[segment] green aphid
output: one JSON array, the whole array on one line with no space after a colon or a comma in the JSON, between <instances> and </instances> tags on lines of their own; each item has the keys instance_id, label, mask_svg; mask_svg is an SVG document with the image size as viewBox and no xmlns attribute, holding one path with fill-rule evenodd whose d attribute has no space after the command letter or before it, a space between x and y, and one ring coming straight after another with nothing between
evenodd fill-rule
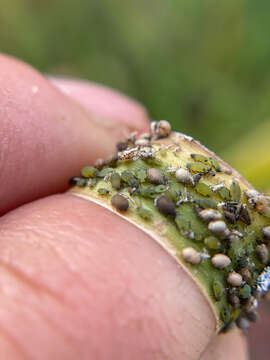
<instances>
[{"instance_id":1,"label":"green aphid","mask_svg":"<svg viewBox=\"0 0 270 360\"><path fill-rule=\"evenodd\" d=\"M122 172L121 175L122 180L128 184L130 186L134 186L137 182L137 181L133 173L134 172L128 171L130 170L126 170Z\"/></svg>"},{"instance_id":2,"label":"green aphid","mask_svg":"<svg viewBox=\"0 0 270 360\"><path fill-rule=\"evenodd\" d=\"M147 198L152 198L156 197L157 193L156 195L155 187L153 186L147 186L140 188L138 192L139 193L144 197Z\"/></svg>"},{"instance_id":3,"label":"green aphid","mask_svg":"<svg viewBox=\"0 0 270 360\"><path fill-rule=\"evenodd\" d=\"M191 225L189 221L184 217L180 215L177 215L175 218L175 222L177 226L177 228L181 231L185 232L189 232L191 229Z\"/></svg>"},{"instance_id":4,"label":"green aphid","mask_svg":"<svg viewBox=\"0 0 270 360\"><path fill-rule=\"evenodd\" d=\"M236 308L235 310L234 308L230 315L231 319L231 321L235 321L239 316L241 312L241 309L240 308Z\"/></svg>"},{"instance_id":5,"label":"green aphid","mask_svg":"<svg viewBox=\"0 0 270 360\"><path fill-rule=\"evenodd\" d=\"M210 186L206 185L208 184L202 183L198 183L195 188L196 191L200 194L204 196L210 196L212 193Z\"/></svg>"},{"instance_id":6,"label":"green aphid","mask_svg":"<svg viewBox=\"0 0 270 360\"><path fill-rule=\"evenodd\" d=\"M234 201L239 202L241 198L241 189L238 183L239 182L233 181L232 180L230 187L231 199Z\"/></svg>"},{"instance_id":7,"label":"green aphid","mask_svg":"<svg viewBox=\"0 0 270 360\"><path fill-rule=\"evenodd\" d=\"M156 157L154 158L149 158L144 160L150 165L156 166L160 167L162 165L162 161Z\"/></svg>"},{"instance_id":8,"label":"green aphid","mask_svg":"<svg viewBox=\"0 0 270 360\"><path fill-rule=\"evenodd\" d=\"M161 149L160 148L159 153L162 157L165 157L167 155L167 151L165 149Z\"/></svg>"},{"instance_id":9,"label":"green aphid","mask_svg":"<svg viewBox=\"0 0 270 360\"><path fill-rule=\"evenodd\" d=\"M104 188L99 188L98 191L99 194L104 196L109 195L110 191L108 189Z\"/></svg>"},{"instance_id":10,"label":"green aphid","mask_svg":"<svg viewBox=\"0 0 270 360\"><path fill-rule=\"evenodd\" d=\"M215 201L211 199L197 199L193 201L195 202L194 203L198 205L199 207L204 208L210 208L217 209L217 205Z\"/></svg>"},{"instance_id":11,"label":"green aphid","mask_svg":"<svg viewBox=\"0 0 270 360\"><path fill-rule=\"evenodd\" d=\"M179 230L185 232L192 232L194 241L203 241L207 231L205 224L200 221L197 216L194 210L193 206L190 206L192 205L185 203L187 204L183 204L179 207L178 207L176 211L177 215L175 219L176 224Z\"/></svg>"},{"instance_id":12,"label":"green aphid","mask_svg":"<svg viewBox=\"0 0 270 360\"><path fill-rule=\"evenodd\" d=\"M119 174L117 173L113 173L110 178L110 181L113 188L117 190L120 190L121 186L121 178Z\"/></svg>"},{"instance_id":13,"label":"green aphid","mask_svg":"<svg viewBox=\"0 0 270 360\"><path fill-rule=\"evenodd\" d=\"M147 221L151 220L152 216L152 212L146 208L141 206L139 207L137 207L137 211L140 217L144 219L145 220L149 220Z\"/></svg>"},{"instance_id":14,"label":"green aphid","mask_svg":"<svg viewBox=\"0 0 270 360\"><path fill-rule=\"evenodd\" d=\"M224 293L224 287L221 282L217 281L214 281L213 284L213 291L215 298L217 301L221 300L222 297Z\"/></svg>"},{"instance_id":15,"label":"green aphid","mask_svg":"<svg viewBox=\"0 0 270 360\"><path fill-rule=\"evenodd\" d=\"M159 185L155 187L155 192L158 193L162 193L166 191L167 189L168 191L168 187L164 185Z\"/></svg>"},{"instance_id":16,"label":"green aphid","mask_svg":"<svg viewBox=\"0 0 270 360\"><path fill-rule=\"evenodd\" d=\"M81 171L81 175L85 178L95 178L97 176L98 172L99 171L95 168L91 166L88 166L84 167Z\"/></svg>"},{"instance_id":17,"label":"green aphid","mask_svg":"<svg viewBox=\"0 0 270 360\"><path fill-rule=\"evenodd\" d=\"M192 154L190 155L192 159L193 159L197 162L201 162L203 163L210 164L209 160L210 159L205 156L201 154Z\"/></svg>"},{"instance_id":18,"label":"green aphid","mask_svg":"<svg viewBox=\"0 0 270 360\"><path fill-rule=\"evenodd\" d=\"M218 239L216 237L212 236L209 236L204 239L204 241L205 245L211 250L217 250L221 248L222 246Z\"/></svg>"},{"instance_id":19,"label":"green aphid","mask_svg":"<svg viewBox=\"0 0 270 360\"><path fill-rule=\"evenodd\" d=\"M98 180L96 179L98 178L92 178L94 179L89 179L87 182L87 186L89 186L91 188L95 187L95 185L96 185Z\"/></svg>"},{"instance_id":20,"label":"green aphid","mask_svg":"<svg viewBox=\"0 0 270 360\"><path fill-rule=\"evenodd\" d=\"M139 181L143 183L143 181L144 183L147 177L147 170L143 168L139 169L138 169L136 173L136 176Z\"/></svg>"},{"instance_id":21,"label":"green aphid","mask_svg":"<svg viewBox=\"0 0 270 360\"><path fill-rule=\"evenodd\" d=\"M228 201L231 199L231 194L229 189L225 187L223 187L219 189L218 192L218 193L223 200Z\"/></svg>"},{"instance_id":22,"label":"green aphid","mask_svg":"<svg viewBox=\"0 0 270 360\"><path fill-rule=\"evenodd\" d=\"M250 299L249 298L251 295L251 287L247 284L245 285L239 289L239 297L244 300Z\"/></svg>"},{"instance_id":23,"label":"green aphid","mask_svg":"<svg viewBox=\"0 0 270 360\"><path fill-rule=\"evenodd\" d=\"M192 172L197 173L206 172L210 170L210 169L209 165L205 164L201 162L196 162L192 163L189 163L186 165L188 169Z\"/></svg>"},{"instance_id":24,"label":"green aphid","mask_svg":"<svg viewBox=\"0 0 270 360\"><path fill-rule=\"evenodd\" d=\"M101 178L103 178L108 174L113 171L115 170L112 168L108 168L110 167L106 168L105 168L98 172L97 176Z\"/></svg>"},{"instance_id":25,"label":"green aphid","mask_svg":"<svg viewBox=\"0 0 270 360\"><path fill-rule=\"evenodd\" d=\"M215 158L210 157L209 160L209 161L214 169L218 172L221 172L221 170L220 166L218 162Z\"/></svg>"},{"instance_id":26,"label":"green aphid","mask_svg":"<svg viewBox=\"0 0 270 360\"><path fill-rule=\"evenodd\" d=\"M229 322L230 320L230 313L229 309L225 306L221 309L220 313L221 317L225 324Z\"/></svg>"}]
</instances>

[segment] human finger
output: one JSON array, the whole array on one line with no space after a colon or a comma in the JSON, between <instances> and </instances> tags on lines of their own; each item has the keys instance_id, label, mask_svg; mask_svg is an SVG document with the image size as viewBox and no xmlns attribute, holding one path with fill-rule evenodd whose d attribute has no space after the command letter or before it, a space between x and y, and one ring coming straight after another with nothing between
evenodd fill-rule
<instances>
[{"instance_id":1,"label":"human finger","mask_svg":"<svg viewBox=\"0 0 270 360\"><path fill-rule=\"evenodd\" d=\"M215 333L215 319L208 303L193 280L186 273L161 247L146 234L120 217L93 203L69 194L63 194L46 198L26 205L11 212L0 219L1 238L0 257L1 276L0 317L0 348L5 357L11 360L30 359L40 360L47 359L126 359L132 360L175 359L198 359Z\"/></svg>"},{"instance_id":2,"label":"human finger","mask_svg":"<svg viewBox=\"0 0 270 360\"><path fill-rule=\"evenodd\" d=\"M128 134L132 130L140 128L133 117L137 112L126 113L128 121L124 124L109 119L101 118L95 114L90 114L82 105L65 95L48 80L31 67L15 59L2 55L0 59L0 136L1 140L0 161L0 194L1 198L0 215L22 204L46 195L62 191L67 188L67 179L78 172L81 167L112 152L115 147L115 143ZM94 95L94 88L91 88L90 96ZM116 107L111 114L116 115ZM123 102L131 101L123 98ZM101 99L98 106L102 106ZM103 92L99 89L99 95Z\"/></svg>"}]
</instances>

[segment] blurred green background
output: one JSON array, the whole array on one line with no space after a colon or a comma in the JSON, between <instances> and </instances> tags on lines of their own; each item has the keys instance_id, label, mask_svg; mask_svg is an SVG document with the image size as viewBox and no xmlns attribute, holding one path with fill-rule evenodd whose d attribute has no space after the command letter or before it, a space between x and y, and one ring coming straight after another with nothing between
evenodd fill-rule
<instances>
[{"instance_id":1,"label":"blurred green background","mask_svg":"<svg viewBox=\"0 0 270 360\"><path fill-rule=\"evenodd\" d=\"M270 2L265 0L228 0L224 1L208 0L201 1L183 0L139 0L133 1L111 0L0 0L0 41L1 51L17 56L45 73L86 78L115 88L137 99L145 105L153 119L167 119L172 122L175 129L193 136L225 158L255 185L264 191L270 190L270 156L269 152L270 118Z\"/></svg>"}]
</instances>

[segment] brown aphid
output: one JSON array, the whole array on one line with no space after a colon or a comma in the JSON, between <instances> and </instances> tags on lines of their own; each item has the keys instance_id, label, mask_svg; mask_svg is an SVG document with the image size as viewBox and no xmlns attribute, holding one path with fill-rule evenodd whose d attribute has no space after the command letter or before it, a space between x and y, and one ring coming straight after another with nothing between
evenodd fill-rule
<instances>
[{"instance_id":1,"label":"brown aphid","mask_svg":"<svg viewBox=\"0 0 270 360\"><path fill-rule=\"evenodd\" d=\"M200 263L202 259L201 255L198 251L191 247L187 247L182 250L182 256L184 260L190 263L195 265Z\"/></svg>"},{"instance_id":2,"label":"brown aphid","mask_svg":"<svg viewBox=\"0 0 270 360\"><path fill-rule=\"evenodd\" d=\"M147 171L147 177L150 183L154 184L159 185L165 184L165 179L163 174L158 169L154 168L149 168Z\"/></svg>"},{"instance_id":3,"label":"brown aphid","mask_svg":"<svg viewBox=\"0 0 270 360\"><path fill-rule=\"evenodd\" d=\"M251 273L247 267L243 267L245 268L241 268L239 272L241 275L244 281L247 281L251 280L252 276L251 277Z\"/></svg>"},{"instance_id":4,"label":"brown aphid","mask_svg":"<svg viewBox=\"0 0 270 360\"><path fill-rule=\"evenodd\" d=\"M226 238L230 233L225 222L221 220L217 220L215 221L211 221L208 226L208 229L215 235L223 239L224 238Z\"/></svg>"},{"instance_id":5,"label":"brown aphid","mask_svg":"<svg viewBox=\"0 0 270 360\"><path fill-rule=\"evenodd\" d=\"M236 323L237 327L241 329L246 330L250 327L250 323L248 319L247 319L242 316L240 316L236 321Z\"/></svg>"},{"instance_id":6,"label":"brown aphid","mask_svg":"<svg viewBox=\"0 0 270 360\"><path fill-rule=\"evenodd\" d=\"M270 226L268 226L263 228L262 227L262 232L263 236L266 240L270 240Z\"/></svg>"},{"instance_id":7,"label":"brown aphid","mask_svg":"<svg viewBox=\"0 0 270 360\"><path fill-rule=\"evenodd\" d=\"M218 211L214 209L210 209L210 208L208 209L202 209L198 210L196 209L197 214L199 218L203 221L207 223L211 221L220 220L222 217L221 213Z\"/></svg>"},{"instance_id":8,"label":"brown aphid","mask_svg":"<svg viewBox=\"0 0 270 360\"><path fill-rule=\"evenodd\" d=\"M248 320L255 323L258 322L259 318L259 314L254 310L246 312L246 316Z\"/></svg>"},{"instance_id":9,"label":"brown aphid","mask_svg":"<svg viewBox=\"0 0 270 360\"><path fill-rule=\"evenodd\" d=\"M110 154L104 161L104 164L108 166L112 167L116 166L118 159L118 154L116 153L112 153L114 154Z\"/></svg>"},{"instance_id":10,"label":"brown aphid","mask_svg":"<svg viewBox=\"0 0 270 360\"><path fill-rule=\"evenodd\" d=\"M160 120L162 121L154 122L151 125L151 129L153 133L153 134L157 139L164 138L169 136L171 131L171 126L169 122L165 120Z\"/></svg>"},{"instance_id":11,"label":"brown aphid","mask_svg":"<svg viewBox=\"0 0 270 360\"><path fill-rule=\"evenodd\" d=\"M226 255L220 253L215 255L214 255L211 259L213 266L219 269L224 269L230 265L231 263L231 259Z\"/></svg>"},{"instance_id":12,"label":"brown aphid","mask_svg":"<svg viewBox=\"0 0 270 360\"><path fill-rule=\"evenodd\" d=\"M175 216L176 214L175 210L175 206L173 202L165 196L163 195L161 196L156 198L155 201L155 205L160 212L164 215L170 215Z\"/></svg>"},{"instance_id":13,"label":"brown aphid","mask_svg":"<svg viewBox=\"0 0 270 360\"><path fill-rule=\"evenodd\" d=\"M235 292L231 292L233 293L229 293L228 296L228 301L232 306L236 308L237 306L238 308L240 304L240 300L239 298Z\"/></svg>"},{"instance_id":14,"label":"brown aphid","mask_svg":"<svg viewBox=\"0 0 270 360\"><path fill-rule=\"evenodd\" d=\"M264 244L260 244L262 245L258 245L255 251L258 259L262 264L266 265L268 263L269 259L269 251L266 245Z\"/></svg>"},{"instance_id":15,"label":"brown aphid","mask_svg":"<svg viewBox=\"0 0 270 360\"><path fill-rule=\"evenodd\" d=\"M111 199L111 203L113 207L120 211L127 211L129 207L129 203L128 199L126 199L123 195L119 194L115 194Z\"/></svg>"},{"instance_id":16,"label":"brown aphid","mask_svg":"<svg viewBox=\"0 0 270 360\"><path fill-rule=\"evenodd\" d=\"M128 147L128 142L118 142L116 145L117 150L120 152L121 152L127 149Z\"/></svg>"},{"instance_id":17,"label":"brown aphid","mask_svg":"<svg viewBox=\"0 0 270 360\"><path fill-rule=\"evenodd\" d=\"M178 170L177 168L175 175L177 180L181 183L194 186L194 181L192 176L188 170L183 168L179 168Z\"/></svg>"},{"instance_id":18,"label":"brown aphid","mask_svg":"<svg viewBox=\"0 0 270 360\"><path fill-rule=\"evenodd\" d=\"M237 287L241 286L241 285L243 281L243 280L242 276L238 273L234 272L230 272L227 277L227 282L231 285L235 287Z\"/></svg>"},{"instance_id":19,"label":"brown aphid","mask_svg":"<svg viewBox=\"0 0 270 360\"><path fill-rule=\"evenodd\" d=\"M99 158L95 161L94 166L94 167L98 169L99 170L100 170L104 167L105 163L104 165L104 160L100 158Z\"/></svg>"}]
</instances>

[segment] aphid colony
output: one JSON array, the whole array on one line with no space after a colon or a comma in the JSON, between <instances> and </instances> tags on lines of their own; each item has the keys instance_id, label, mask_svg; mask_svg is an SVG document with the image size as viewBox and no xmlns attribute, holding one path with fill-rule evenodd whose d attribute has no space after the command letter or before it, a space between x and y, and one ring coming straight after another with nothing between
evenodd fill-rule
<instances>
[{"instance_id":1,"label":"aphid colony","mask_svg":"<svg viewBox=\"0 0 270 360\"><path fill-rule=\"evenodd\" d=\"M71 191L99 198L120 214L129 218L153 231L159 236L166 236L176 249L177 258L182 262L205 289L220 318L219 329L227 329L235 322L239 327L247 329L251 321L257 321L257 300L270 289L270 261L268 245L270 241L270 199L254 190L233 170L193 139L182 134L170 133L170 124L166 121L151 123L151 133L145 133L138 138L134 132L124 141L117 144L117 152L105 159L98 159L94 165L83 168L80 176L71 179L70 183L78 186Z\"/></svg>"}]
</instances>

